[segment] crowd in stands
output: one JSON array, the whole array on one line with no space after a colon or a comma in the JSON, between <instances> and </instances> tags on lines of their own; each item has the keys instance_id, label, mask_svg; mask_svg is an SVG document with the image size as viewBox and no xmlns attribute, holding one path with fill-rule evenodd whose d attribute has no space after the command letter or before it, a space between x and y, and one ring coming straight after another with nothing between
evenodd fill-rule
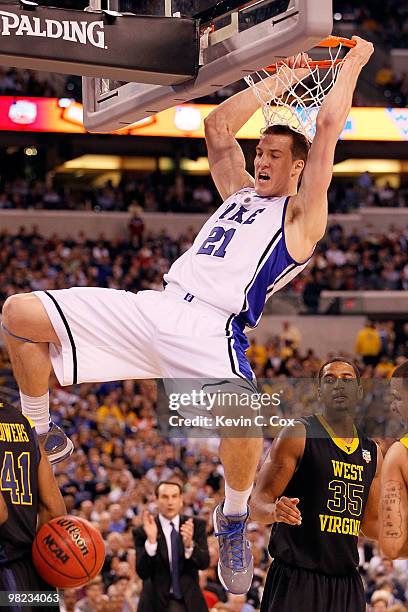
<instances>
[{"instance_id":1,"label":"crowd in stands","mask_svg":"<svg viewBox=\"0 0 408 612\"><path fill-rule=\"evenodd\" d=\"M34 290L63 288L71 286L97 286L136 291L140 289L162 289L162 275L167 272L172 262L190 247L196 235L191 227L176 239L167 234L164 229L153 235L145 230L143 219L136 210L130 222L128 235L109 241L102 235L93 240L86 238L82 232L75 238L61 238L56 234L50 237L41 236L37 227L29 228L22 227L12 235L4 231L0 233L0 304L11 294ZM318 245L311 262L304 272L291 283L287 290L303 302L303 310L311 314L318 314L321 291L328 290L408 290L408 230L398 230L392 226L383 233L368 227L357 229L346 235L341 225L331 225L326 236Z\"/></svg>"},{"instance_id":2,"label":"crowd in stands","mask_svg":"<svg viewBox=\"0 0 408 612\"><path fill-rule=\"evenodd\" d=\"M389 107L405 108L408 101L408 72L397 73L390 65L385 65L379 69L375 77L375 83L382 92L384 96L386 104Z\"/></svg>"},{"instance_id":3,"label":"crowd in stands","mask_svg":"<svg viewBox=\"0 0 408 612\"><path fill-rule=\"evenodd\" d=\"M376 184L371 175L367 170L355 180L347 182L334 179L328 192L329 204L329 212L346 213L351 212L357 209L370 206L379 207L404 207L408 205L408 189L404 186L397 188L392 186L390 182Z\"/></svg>"},{"instance_id":4,"label":"crowd in stands","mask_svg":"<svg viewBox=\"0 0 408 612\"><path fill-rule=\"evenodd\" d=\"M337 20L354 24L356 27L356 34L366 34L372 33L378 36L388 48L406 48L407 44L408 22L408 8L405 0L390 0L385 3L380 0L372 0L368 3L363 0L354 0L350 2L342 0L334 0L333 6L335 15L337 14Z\"/></svg>"},{"instance_id":5,"label":"crowd in stands","mask_svg":"<svg viewBox=\"0 0 408 612\"><path fill-rule=\"evenodd\" d=\"M332 225L329 229L327 235L318 245L312 262L301 276L292 283L291 290L297 292L302 292L304 302L310 314L318 312L320 295L323 290L345 291L350 290L408 290L408 266L407 262L408 242L408 230L401 231L392 226L384 233L376 232L370 227L355 229L347 236L340 225Z\"/></svg>"},{"instance_id":6,"label":"crowd in stands","mask_svg":"<svg viewBox=\"0 0 408 612\"><path fill-rule=\"evenodd\" d=\"M0 67L0 95L5 96L21 96L44 97L63 97L67 95L67 91L64 94L65 82L62 88L58 88L56 81L52 76L40 76L40 74L30 70L23 70L12 68Z\"/></svg>"},{"instance_id":7,"label":"crowd in stands","mask_svg":"<svg viewBox=\"0 0 408 612\"><path fill-rule=\"evenodd\" d=\"M155 172L141 177L125 177L116 185L109 180L101 187L75 187L71 184L60 184L59 178L50 173L43 179L29 180L20 176L13 179L3 175L0 180L0 209L93 210L97 212L116 211L128 211L129 207L137 205L147 212L176 212L211 213L221 202L210 176L173 175ZM330 213L347 213L367 206L384 207L408 207L408 190L407 186L393 187L389 182L377 184L369 172L365 172L352 182L334 178L328 194Z\"/></svg>"},{"instance_id":8,"label":"crowd in stands","mask_svg":"<svg viewBox=\"0 0 408 612\"><path fill-rule=\"evenodd\" d=\"M342 26L347 28L347 34L350 25L353 25L353 33L365 37L373 41L375 45L380 45L384 51L389 52L390 49L407 48L408 18L408 9L405 0L394 0L384 3L379 0L374 0L369 3L358 0L351 2L345 2L341 0L334 0L335 26L340 25L339 35L344 35L345 31ZM378 70L375 79L375 84L382 95L379 99L384 106L405 108L408 98L408 71L395 71L391 64L386 63ZM358 91L354 101L355 106L369 104L377 105L377 100L360 97Z\"/></svg>"},{"instance_id":9,"label":"crowd in stands","mask_svg":"<svg viewBox=\"0 0 408 612\"><path fill-rule=\"evenodd\" d=\"M125 178L116 186L109 180L100 188L84 187L75 189L71 186L59 186L50 174L43 180L30 181L21 177L11 180L6 177L0 184L0 209L24 209L67 210L93 210L98 212L117 211L127 211L131 205L141 205L147 212L209 212L221 202L209 177L195 177L183 176L175 177L155 172L142 178Z\"/></svg>"}]
</instances>

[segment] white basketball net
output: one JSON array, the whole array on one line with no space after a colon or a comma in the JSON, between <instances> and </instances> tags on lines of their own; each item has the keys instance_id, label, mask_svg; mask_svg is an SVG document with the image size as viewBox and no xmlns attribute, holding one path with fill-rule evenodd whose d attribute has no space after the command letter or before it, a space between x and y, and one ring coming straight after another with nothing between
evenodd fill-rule
<instances>
[{"instance_id":1,"label":"white basketball net","mask_svg":"<svg viewBox=\"0 0 408 612\"><path fill-rule=\"evenodd\" d=\"M257 72L245 77L245 82L250 86L261 105L265 122L265 127L278 124L288 125L293 129L305 135L309 141L313 140L316 130L316 117L324 98L335 82L343 62L342 56L343 44L339 43L337 47L328 47L329 58L318 65L312 61L308 65L308 74L301 78L296 75L295 71L286 64L284 59L276 64L276 69L268 68ZM285 91L278 96L274 95L276 84L281 85ZM271 77L273 73L275 80Z\"/></svg>"}]
</instances>

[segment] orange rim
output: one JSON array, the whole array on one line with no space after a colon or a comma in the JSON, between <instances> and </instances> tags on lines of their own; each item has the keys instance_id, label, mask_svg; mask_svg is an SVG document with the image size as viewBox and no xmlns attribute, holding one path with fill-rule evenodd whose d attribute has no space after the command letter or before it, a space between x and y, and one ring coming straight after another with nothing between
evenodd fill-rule
<instances>
[{"instance_id":1,"label":"orange rim","mask_svg":"<svg viewBox=\"0 0 408 612\"><path fill-rule=\"evenodd\" d=\"M352 48L356 46L356 41L348 38L335 36L329 36L318 44L317 47L324 47L329 48L329 47L333 48L339 46L340 44L348 48Z\"/></svg>"},{"instance_id":2,"label":"orange rim","mask_svg":"<svg viewBox=\"0 0 408 612\"><path fill-rule=\"evenodd\" d=\"M352 48L356 46L356 41L347 38L335 36L329 36L316 45L316 47L323 48L334 48L342 45L348 48ZM318 67L323 68L330 68L343 62L345 58L340 58L336 60L313 60L308 63L310 68L314 68ZM272 73L276 71L281 67L286 65L284 61L280 61L275 64L266 67L265 70Z\"/></svg>"}]
</instances>

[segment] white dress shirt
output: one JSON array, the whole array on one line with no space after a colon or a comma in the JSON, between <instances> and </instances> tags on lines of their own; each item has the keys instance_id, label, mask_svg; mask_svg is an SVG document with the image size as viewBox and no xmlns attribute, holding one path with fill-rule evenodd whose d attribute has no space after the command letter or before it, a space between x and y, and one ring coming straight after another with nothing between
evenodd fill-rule
<instances>
[{"instance_id":1,"label":"white dress shirt","mask_svg":"<svg viewBox=\"0 0 408 612\"><path fill-rule=\"evenodd\" d=\"M179 533L180 523L180 515L176 515L172 520L168 519L161 514L159 514L159 519L166 541L167 547L170 566L171 568L172 563L171 536L172 527L170 523L173 523L175 529ZM155 556L157 549L157 541L154 543L150 543L146 538L145 547L146 551L149 556ZM193 550L194 542L191 547L185 549L185 558L188 559L191 557Z\"/></svg>"}]
</instances>

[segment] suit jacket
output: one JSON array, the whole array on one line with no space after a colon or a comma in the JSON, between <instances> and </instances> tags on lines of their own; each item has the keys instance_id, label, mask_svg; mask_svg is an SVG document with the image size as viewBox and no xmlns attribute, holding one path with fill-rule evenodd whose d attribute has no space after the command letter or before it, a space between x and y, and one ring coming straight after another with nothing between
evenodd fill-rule
<instances>
[{"instance_id":1,"label":"suit jacket","mask_svg":"<svg viewBox=\"0 0 408 612\"><path fill-rule=\"evenodd\" d=\"M170 599L171 577L167 544L158 516L156 520L158 527L157 551L155 556L149 556L145 548L146 534L143 527L136 528L133 533L136 551L136 572L143 581L143 587L138 607L138 612L167 612ZM185 606L188 612L208 612L208 608L200 588L198 570L205 569L209 566L209 553L207 541L205 520L193 518L194 528L193 540L195 545L190 559L185 558L183 540L179 537L180 584ZM191 517L180 515L180 526Z\"/></svg>"}]
</instances>

